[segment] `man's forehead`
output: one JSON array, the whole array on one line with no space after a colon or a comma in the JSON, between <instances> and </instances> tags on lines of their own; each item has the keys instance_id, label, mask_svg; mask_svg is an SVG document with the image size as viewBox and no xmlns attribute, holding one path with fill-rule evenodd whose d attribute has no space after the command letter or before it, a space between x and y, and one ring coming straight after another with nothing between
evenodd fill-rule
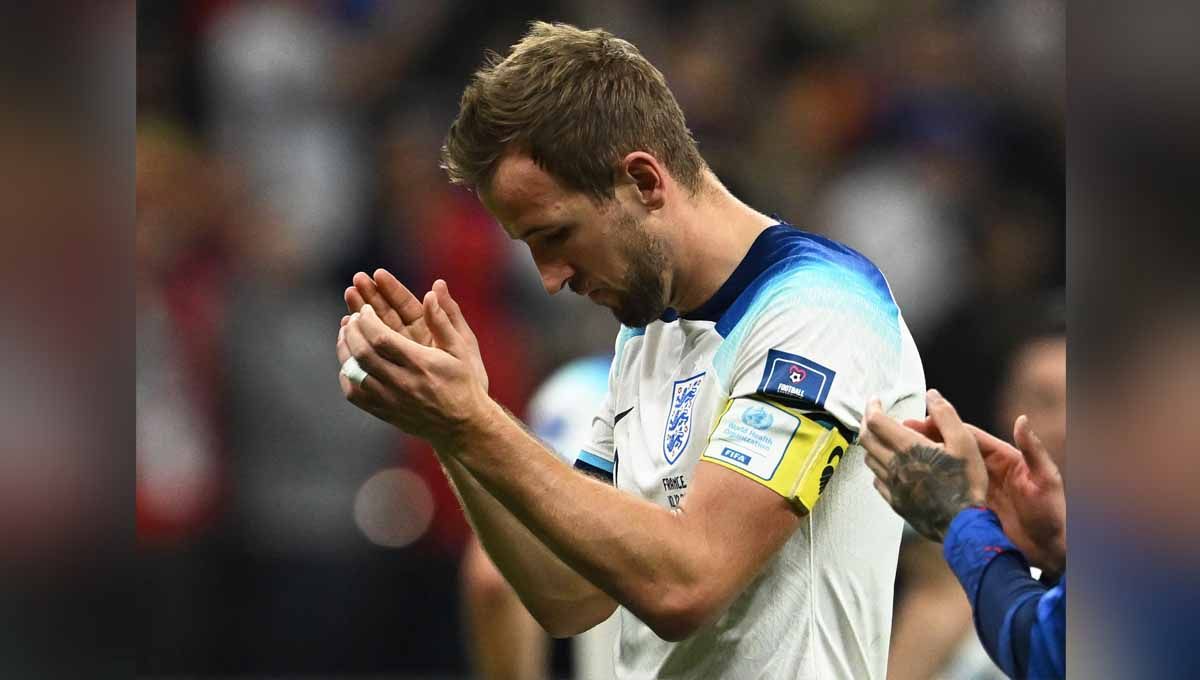
<instances>
[{"instance_id":1,"label":"man's forehead","mask_svg":"<svg viewBox=\"0 0 1200 680\"><path fill-rule=\"evenodd\" d=\"M480 196L486 208L492 213L511 236L518 238L533 225L556 217L569 195L552 176L540 167L528 155L511 153L501 158L487 189L480 191Z\"/></svg>"},{"instance_id":2,"label":"man's forehead","mask_svg":"<svg viewBox=\"0 0 1200 680\"><path fill-rule=\"evenodd\" d=\"M522 153L510 152L502 156L498 162L489 187L493 193L516 199L528 199L533 200L564 192L562 188L552 175L536 164L530 156Z\"/></svg>"}]
</instances>

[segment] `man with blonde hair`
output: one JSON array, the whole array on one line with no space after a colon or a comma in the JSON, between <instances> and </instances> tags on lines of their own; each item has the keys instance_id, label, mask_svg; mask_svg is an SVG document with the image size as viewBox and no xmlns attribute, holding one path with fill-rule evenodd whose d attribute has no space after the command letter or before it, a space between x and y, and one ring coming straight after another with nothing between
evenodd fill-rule
<instances>
[{"instance_id":1,"label":"man with blonde hair","mask_svg":"<svg viewBox=\"0 0 1200 680\"><path fill-rule=\"evenodd\" d=\"M858 252L758 213L732 195L706 166L664 78L632 45L604 31L537 22L504 58L494 54L467 85L442 158L452 181L471 188L511 237L527 243L549 294L567 287L612 310L621 324L603 406L593 421L591 436L571 470L487 395L487 378L474 336L443 280L419 300L386 272L356 277L337 344L343 392L353 404L433 443L486 551L540 624L554 636L575 635L619 611L620 633L614 653L619 678L885 678L900 521L874 491L855 435L867 397L879 396L887 412L900 419L923 416L924 377L916 348L881 272Z\"/></svg>"}]
</instances>

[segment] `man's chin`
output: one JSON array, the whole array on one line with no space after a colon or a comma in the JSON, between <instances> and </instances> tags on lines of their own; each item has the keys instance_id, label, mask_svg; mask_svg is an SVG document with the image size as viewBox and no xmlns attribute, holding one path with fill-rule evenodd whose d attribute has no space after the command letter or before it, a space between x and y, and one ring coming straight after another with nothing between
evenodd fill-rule
<instances>
[{"instance_id":1,"label":"man's chin","mask_svg":"<svg viewBox=\"0 0 1200 680\"><path fill-rule=\"evenodd\" d=\"M659 319L666 309L656 310L646 307L639 309L632 309L625 305L621 305L616 307L609 307L614 316L622 325L632 328L638 328L646 326L654 321Z\"/></svg>"}]
</instances>

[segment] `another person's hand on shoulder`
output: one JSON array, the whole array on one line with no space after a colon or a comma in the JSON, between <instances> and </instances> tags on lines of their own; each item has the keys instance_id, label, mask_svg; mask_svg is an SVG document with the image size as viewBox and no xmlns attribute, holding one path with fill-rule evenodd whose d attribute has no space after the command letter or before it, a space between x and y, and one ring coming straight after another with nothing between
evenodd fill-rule
<instances>
[{"instance_id":1,"label":"another person's hand on shoulder","mask_svg":"<svg viewBox=\"0 0 1200 680\"><path fill-rule=\"evenodd\" d=\"M1028 418L1022 414L1014 423L1014 438L1017 448L978 428L969 426L985 459L989 478L987 504L998 516L1006 534L1025 555L1031 565L1055 574L1064 573L1066 558L1066 503L1062 476L1046 448L1031 427Z\"/></svg>"},{"instance_id":2,"label":"another person's hand on shoulder","mask_svg":"<svg viewBox=\"0 0 1200 680\"><path fill-rule=\"evenodd\" d=\"M1063 479L1049 452L1032 428L1027 417L1022 415L1014 422L1014 446L973 425L965 425L973 436L983 457L988 477L986 504L999 518L1006 534L1024 554L1031 565L1056 574L1065 571L1066 551L1066 505ZM903 426L930 440L940 442L944 438L932 414L924 420L907 420Z\"/></svg>"},{"instance_id":3,"label":"another person's hand on shoulder","mask_svg":"<svg viewBox=\"0 0 1200 680\"><path fill-rule=\"evenodd\" d=\"M928 390L927 407L940 441L895 421L884 413L878 400L874 399L868 404L858 440L867 450L867 464L877 477L875 485L883 497L914 529L927 538L941 543L951 521L964 508L984 505L988 491L988 472L975 437L958 416L953 406L935 390Z\"/></svg>"}]
</instances>

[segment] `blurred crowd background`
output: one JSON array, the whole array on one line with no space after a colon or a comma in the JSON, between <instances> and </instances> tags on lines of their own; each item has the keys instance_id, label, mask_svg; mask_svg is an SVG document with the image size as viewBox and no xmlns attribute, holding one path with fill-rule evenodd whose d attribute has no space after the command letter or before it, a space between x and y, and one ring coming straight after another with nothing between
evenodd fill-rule
<instances>
[{"instance_id":1,"label":"blurred crowd background","mask_svg":"<svg viewBox=\"0 0 1200 680\"><path fill-rule=\"evenodd\" d=\"M458 564L468 529L428 447L367 417L342 399L333 348L345 289L354 273L387 267L419 295L438 277L446 278L480 340L494 396L519 415L541 379L570 358L610 352L617 326L606 311L574 296L546 297L525 246L510 241L470 194L449 185L438 165L438 151L463 87L487 48L503 53L535 18L602 27L634 43L665 74L712 169L742 199L797 226L841 240L871 257L888 277L922 353L928 380L957 405L964 418L1007 435L1012 425L1003 397L1011 355L1034 320L1061 303L1065 274L1065 2L1061 0L976 0L604 1L165 0L138 3L136 185L138 668L143 675L322 672L453 678L470 672L462 630ZM559 645L555 672L569 667Z\"/></svg>"}]
</instances>

